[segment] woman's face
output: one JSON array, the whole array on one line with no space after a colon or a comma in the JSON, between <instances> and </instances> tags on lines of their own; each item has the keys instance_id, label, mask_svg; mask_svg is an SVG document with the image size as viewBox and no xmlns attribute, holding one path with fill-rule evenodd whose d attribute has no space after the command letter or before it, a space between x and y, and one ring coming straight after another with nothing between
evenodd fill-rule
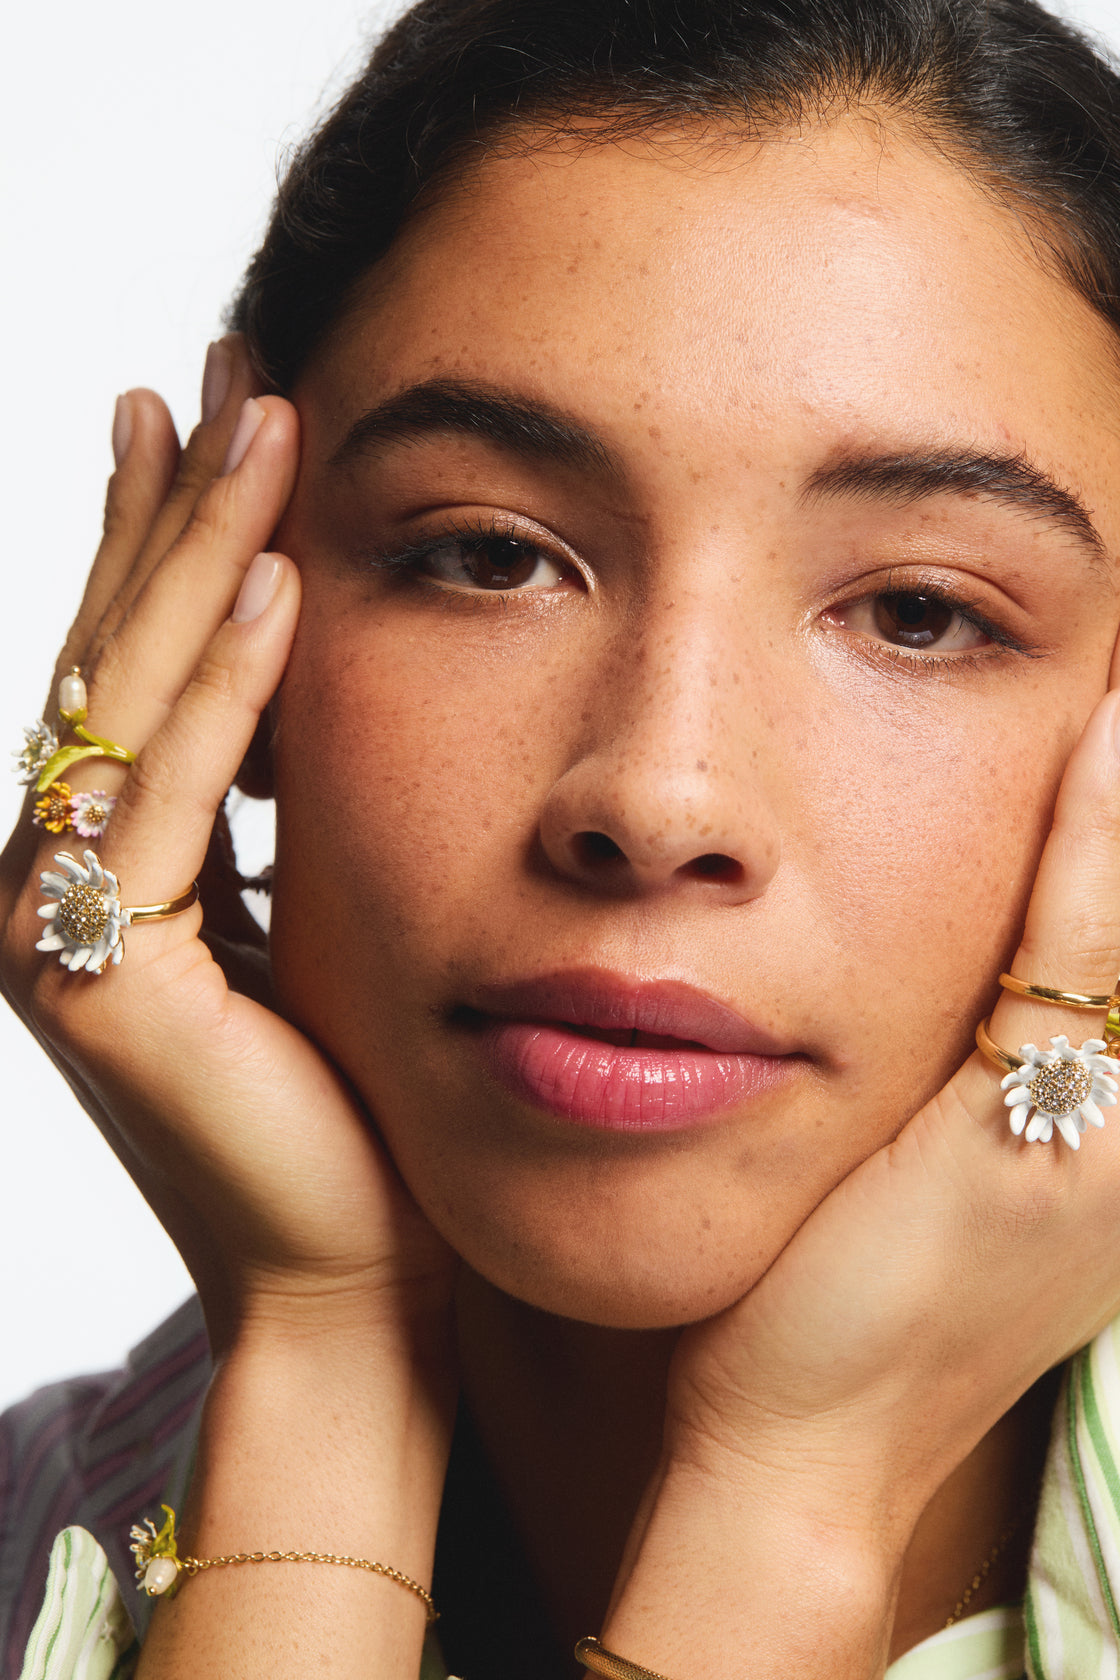
<instances>
[{"instance_id":1,"label":"woman's face","mask_svg":"<svg viewBox=\"0 0 1120 1680\"><path fill-rule=\"evenodd\" d=\"M897 1131L964 1058L1015 942L1064 759L1107 680L1120 611L1110 558L1120 547L1119 379L1108 329L1042 261L1021 218L899 130L853 117L804 134L707 148L684 138L495 156L416 218L298 386L306 440L298 489L278 541L302 566L306 606L278 709L275 959L286 1006L350 1075L427 1215L479 1273L543 1308L604 1323L651 1327L705 1317L743 1295L832 1186Z\"/></svg>"}]
</instances>

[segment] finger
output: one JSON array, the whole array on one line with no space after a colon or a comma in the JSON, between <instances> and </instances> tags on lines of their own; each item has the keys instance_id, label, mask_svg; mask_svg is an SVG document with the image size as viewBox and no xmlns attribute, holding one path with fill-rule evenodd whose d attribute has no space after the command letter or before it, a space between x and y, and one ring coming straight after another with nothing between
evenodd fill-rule
<instances>
[{"instance_id":1,"label":"finger","mask_svg":"<svg viewBox=\"0 0 1120 1680\"><path fill-rule=\"evenodd\" d=\"M119 597L115 614L104 623L99 640L111 633L188 522L201 495L213 480L223 475L228 448L246 400L259 392L259 384L250 366L241 334L230 334L209 346L203 375L202 416L182 452L172 486L157 510Z\"/></svg>"},{"instance_id":2,"label":"finger","mask_svg":"<svg viewBox=\"0 0 1120 1680\"><path fill-rule=\"evenodd\" d=\"M136 561L161 506L166 498L180 458L179 442L167 406L155 392L137 389L118 397L114 418L113 445L116 468L108 483L102 536L77 615L59 657L59 673L84 660L97 627Z\"/></svg>"},{"instance_id":3,"label":"finger","mask_svg":"<svg viewBox=\"0 0 1120 1680\"><path fill-rule=\"evenodd\" d=\"M293 486L297 462L298 424L294 409L280 398L249 400L250 436L244 455L229 474L212 482L197 503L186 527L137 595L129 612L104 644L89 682L89 728L137 752L164 722L186 686L209 639L230 612L253 556L266 547ZM125 779L121 767L97 759L77 765L70 780L76 788L93 784L114 793Z\"/></svg>"},{"instance_id":4,"label":"finger","mask_svg":"<svg viewBox=\"0 0 1120 1680\"><path fill-rule=\"evenodd\" d=\"M96 849L102 865L119 878L122 906L166 902L186 889L202 868L215 816L263 708L280 680L298 615L299 577L293 562L279 554L261 554L250 569L234 612L213 636L176 708L140 753L125 782L111 824ZM129 954L139 950L145 969L156 956L192 943L202 920L197 906L162 923L135 928L127 933ZM92 986L86 974L40 976L35 991L47 990L47 1017L54 989L74 978ZM50 919L41 918L38 927L48 941L58 933ZM69 855L85 866L80 847L57 847ZM56 943L53 948L69 963L75 952ZM102 987L117 974L114 967L97 982ZM140 964L134 960L129 967L134 984Z\"/></svg>"},{"instance_id":5,"label":"finger","mask_svg":"<svg viewBox=\"0 0 1120 1680\"><path fill-rule=\"evenodd\" d=\"M1022 939L1009 972L1030 984L1086 994L1107 995L1114 991L1120 969L1120 691L1112 691L1096 707L1065 772L1029 906ZM990 1027L992 1040L1013 1055L1027 1043L1048 1051L1050 1037L1064 1034L1074 1046L1103 1035L1105 1011L1082 1011L1003 992L993 1010ZM993 1067L978 1057L974 1075L982 1068L990 1098ZM969 1082L971 1096L981 1089Z\"/></svg>"}]
</instances>

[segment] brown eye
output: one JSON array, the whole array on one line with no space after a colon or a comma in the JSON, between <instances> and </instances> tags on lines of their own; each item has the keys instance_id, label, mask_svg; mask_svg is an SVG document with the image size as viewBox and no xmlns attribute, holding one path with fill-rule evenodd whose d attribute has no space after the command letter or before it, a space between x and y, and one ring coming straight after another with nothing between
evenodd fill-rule
<instances>
[{"instance_id":1,"label":"brown eye","mask_svg":"<svg viewBox=\"0 0 1120 1680\"><path fill-rule=\"evenodd\" d=\"M513 538L493 537L475 547L465 544L464 569L477 585L484 588L503 589L516 588L527 583L540 564L541 558L538 550Z\"/></svg>"},{"instance_id":2,"label":"brown eye","mask_svg":"<svg viewBox=\"0 0 1120 1680\"><path fill-rule=\"evenodd\" d=\"M875 628L884 639L904 647L923 648L940 642L960 620L960 615L946 602L936 597L913 593L881 594L874 602Z\"/></svg>"},{"instance_id":3,"label":"brown eye","mask_svg":"<svg viewBox=\"0 0 1120 1680\"><path fill-rule=\"evenodd\" d=\"M564 573L560 565L535 545L510 536L495 533L477 537L461 536L432 545L418 563L420 569L435 581L462 589L485 591L503 591L550 588L563 581Z\"/></svg>"}]
</instances>

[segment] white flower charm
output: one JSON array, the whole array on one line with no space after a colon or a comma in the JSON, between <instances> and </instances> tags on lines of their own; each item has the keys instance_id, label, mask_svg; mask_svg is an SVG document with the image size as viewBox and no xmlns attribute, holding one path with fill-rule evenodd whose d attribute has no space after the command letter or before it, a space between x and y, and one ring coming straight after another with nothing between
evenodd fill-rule
<instances>
[{"instance_id":1,"label":"white flower charm","mask_svg":"<svg viewBox=\"0 0 1120 1680\"><path fill-rule=\"evenodd\" d=\"M143 1525L133 1525L130 1534L130 1548L136 1560L135 1575L139 1586L151 1596L162 1595L175 1587L182 1565L178 1557L175 1530L175 1513L165 1504L162 1508L167 1514L165 1522L158 1532L152 1522L146 1519Z\"/></svg>"},{"instance_id":2,"label":"white flower charm","mask_svg":"<svg viewBox=\"0 0 1120 1680\"><path fill-rule=\"evenodd\" d=\"M100 974L109 963L118 964L124 955L122 929L129 924L129 912L121 906L118 879L102 866L94 851L84 851L85 869L67 853L56 854L55 861L63 871L42 871L41 890L52 902L41 906L37 914L50 920L45 935L35 946L39 951L59 951L59 961L73 971L85 968L90 974Z\"/></svg>"},{"instance_id":3,"label":"white flower charm","mask_svg":"<svg viewBox=\"0 0 1120 1680\"><path fill-rule=\"evenodd\" d=\"M77 793L70 801L72 827L83 838L99 838L103 833L117 798L102 791Z\"/></svg>"},{"instance_id":4,"label":"white flower charm","mask_svg":"<svg viewBox=\"0 0 1120 1680\"><path fill-rule=\"evenodd\" d=\"M25 740L23 748L12 754L17 760L15 772L19 781L26 786L35 783L46 764L58 749L58 739L54 730L44 720L38 720L33 727L23 729Z\"/></svg>"},{"instance_id":5,"label":"white flower charm","mask_svg":"<svg viewBox=\"0 0 1120 1680\"><path fill-rule=\"evenodd\" d=\"M1103 1107L1116 1105L1120 1060L1104 1054L1105 1040L1091 1039L1074 1049L1064 1034L1050 1038L1051 1051L1040 1051L1033 1043L1020 1046L1021 1067L1002 1078L1001 1086L1007 1093L1003 1101L1011 1109L1010 1128L1016 1136L1025 1134L1026 1141L1050 1142L1055 1126L1071 1148L1078 1149L1086 1126L1104 1127Z\"/></svg>"}]
</instances>

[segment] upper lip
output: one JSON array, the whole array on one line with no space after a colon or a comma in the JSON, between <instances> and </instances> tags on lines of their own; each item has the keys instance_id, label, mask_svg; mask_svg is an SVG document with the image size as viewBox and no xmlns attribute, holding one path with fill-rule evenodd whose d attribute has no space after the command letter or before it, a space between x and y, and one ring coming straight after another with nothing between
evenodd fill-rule
<instances>
[{"instance_id":1,"label":"upper lip","mask_svg":"<svg viewBox=\"0 0 1120 1680\"><path fill-rule=\"evenodd\" d=\"M644 980L595 969L571 969L519 980L481 985L473 989L470 1006L481 1013L525 1021L545 1021L602 1031L633 1031L676 1039L722 1053L779 1056L791 1053L795 1047L747 1020L736 1010L683 981L669 980Z\"/></svg>"}]
</instances>

